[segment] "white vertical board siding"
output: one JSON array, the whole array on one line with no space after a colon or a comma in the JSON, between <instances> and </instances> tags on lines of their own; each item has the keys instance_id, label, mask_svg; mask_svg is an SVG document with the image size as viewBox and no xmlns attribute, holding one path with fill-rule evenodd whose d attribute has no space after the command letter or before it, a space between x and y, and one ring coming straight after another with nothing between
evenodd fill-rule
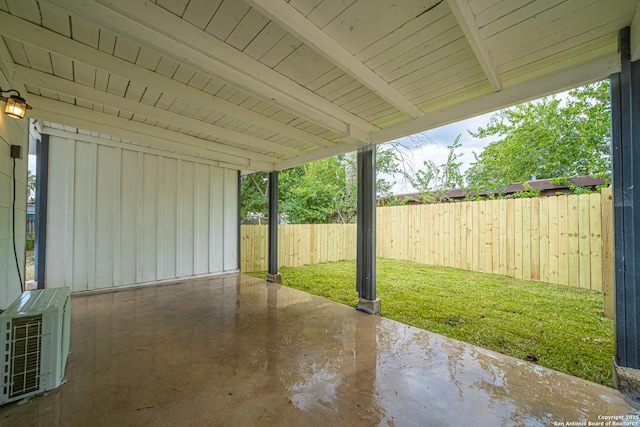
<instances>
[{"instance_id":1,"label":"white vertical board siding","mask_svg":"<svg viewBox=\"0 0 640 427\"><path fill-rule=\"evenodd\" d=\"M179 179L181 191L179 196L180 202L178 205L181 212L181 220L178 224L180 231L180 238L178 246L179 254L181 261L178 266L178 274L181 276L190 276L194 274L194 201L194 163L181 161L181 174Z\"/></svg>"},{"instance_id":2,"label":"white vertical board siding","mask_svg":"<svg viewBox=\"0 0 640 427\"><path fill-rule=\"evenodd\" d=\"M121 166L120 185L120 228L119 232L120 240L120 251L115 255L120 257L120 262L119 281L114 282L114 286L118 286L131 283L136 283L137 273L138 247L137 202L140 197L138 179L138 156L143 154L127 150L122 150L120 162Z\"/></svg>"},{"instance_id":3,"label":"white vertical board siding","mask_svg":"<svg viewBox=\"0 0 640 427\"><path fill-rule=\"evenodd\" d=\"M206 273L209 268L209 243L208 239L209 233L209 224L210 206L209 202L210 184L210 169L207 165L195 164L194 209L194 273L198 275Z\"/></svg>"},{"instance_id":4,"label":"white vertical board siding","mask_svg":"<svg viewBox=\"0 0 640 427\"><path fill-rule=\"evenodd\" d=\"M72 229L65 231L73 233L64 237L72 239L73 243L72 259L69 260L73 270L71 288L75 289L84 286L84 290L89 288L88 264L91 258L88 253L96 248L89 248L89 232L90 222L89 218L91 185L90 175L94 174L91 170L91 155L90 144L78 141L75 145L75 150L71 153L74 160L74 203L71 208L73 217ZM58 262L48 256L55 256L58 250L47 243L47 265ZM48 199L55 199L58 195L50 185ZM58 171L50 172L50 177ZM48 222L47 229L51 229ZM50 141L50 146L55 143ZM65 198L66 194L60 194Z\"/></svg>"},{"instance_id":5,"label":"white vertical board siding","mask_svg":"<svg viewBox=\"0 0 640 427\"><path fill-rule=\"evenodd\" d=\"M164 158L163 161L162 173L158 178L163 190L160 194L160 216L158 224L158 232L160 237L159 254L161 259L160 278L165 279L177 276L177 270L176 247L177 211L179 207L177 203L178 186L177 175L177 159Z\"/></svg>"},{"instance_id":6,"label":"white vertical board siding","mask_svg":"<svg viewBox=\"0 0 640 427\"><path fill-rule=\"evenodd\" d=\"M224 270L233 270L238 268L238 231L237 227L239 214L237 213L238 199L238 172L234 170L224 170L224 177L224 232L223 236L224 242Z\"/></svg>"},{"instance_id":7,"label":"white vertical board siding","mask_svg":"<svg viewBox=\"0 0 640 427\"><path fill-rule=\"evenodd\" d=\"M139 283L152 282L160 279L157 274L158 254L158 227L157 223L158 211L158 192L157 171L159 158L157 156L144 154L142 170L143 180L142 186L143 192L141 196L142 206L142 245L141 249L142 255L140 261L140 276L136 278Z\"/></svg>"},{"instance_id":8,"label":"white vertical board siding","mask_svg":"<svg viewBox=\"0 0 640 427\"><path fill-rule=\"evenodd\" d=\"M67 239L67 230L72 230L74 225L74 208L75 182L74 176L75 170L75 141L59 138L56 142L56 150L49 151L49 163L57 165L58 173L49 175L48 186L52 195L57 189L64 188L69 190L49 199L47 209L52 212L62 212L66 214L47 218L47 238L46 259L57 260L53 262L47 262L47 269L46 276L60 278L55 285L47 284L51 286L63 286L67 285L71 288L74 275L73 258L74 238Z\"/></svg>"},{"instance_id":9,"label":"white vertical board siding","mask_svg":"<svg viewBox=\"0 0 640 427\"><path fill-rule=\"evenodd\" d=\"M25 279L25 250L26 228L26 188L28 149L28 119L19 120L13 119L0 113L0 308L5 308L19 296L21 291L18 273L19 267L23 282ZM13 244L14 238L12 230L13 172L13 160L10 156L10 145L22 145L23 158L16 160L16 191L15 214L15 238L18 261L18 268L14 257ZM4 88L15 87L5 78L4 71L0 69L0 87Z\"/></svg>"},{"instance_id":10,"label":"white vertical board siding","mask_svg":"<svg viewBox=\"0 0 640 427\"><path fill-rule=\"evenodd\" d=\"M98 143L50 136L50 145L47 265L47 285L53 287L70 285L75 292L157 282L237 270L238 183L236 171L190 161L141 152Z\"/></svg>"},{"instance_id":11,"label":"white vertical board siding","mask_svg":"<svg viewBox=\"0 0 640 427\"><path fill-rule=\"evenodd\" d=\"M117 153L118 149L106 146L97 146L96 155L100 162L96 162L96 188L93 192L91 200L95 200L95 234L94 250L95 257L93 261L95 288L102 288L114 286L115 254L115 241L114 236L115 232L117 211L120 204L119 188L116 188L116 181L115 173L119 168L121 161Z\"/></svg>"},{"instance_id":12,"label":"white vertical board siding","mask_svg":"<svg viewBox=\"0 0 640 427\"><path fill-rule=\"evenodd\" d=\"M222 256L224 252L224 228L225 224L224 219L224 207L222 203L216 203L213 198L210 203L209 240L210 253L209 258L209 265L218 270L224 270L224 256ZM225 191L224 182L225 177L224 170L215 168L211 172L210 179L211 193L216 194L224 194Z\"/></svg>"}]
</instances>

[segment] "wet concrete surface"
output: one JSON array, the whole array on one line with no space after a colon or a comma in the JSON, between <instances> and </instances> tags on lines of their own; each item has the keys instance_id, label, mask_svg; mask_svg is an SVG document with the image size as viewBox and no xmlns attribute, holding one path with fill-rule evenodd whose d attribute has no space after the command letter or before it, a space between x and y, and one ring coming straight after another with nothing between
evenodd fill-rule
<instances>
[{"instance_id":1,"label":"wet concrete surface","mask_svg":"<svg viewBox=\"0 0 640 427\"><path fill-rule=\"evenodd\" d=\"M36 397L20 405L12 403L0 407L1 426L254 426L543 426L615 422L608 425L637 425L638 408L618 391L425 331L337 304L299 291L244 276L234 275L206 280L72 297L71 352L67 365L67 383L47 395ZM615 420L605 417L627 417Z\"/></svg>"}]
</instances>

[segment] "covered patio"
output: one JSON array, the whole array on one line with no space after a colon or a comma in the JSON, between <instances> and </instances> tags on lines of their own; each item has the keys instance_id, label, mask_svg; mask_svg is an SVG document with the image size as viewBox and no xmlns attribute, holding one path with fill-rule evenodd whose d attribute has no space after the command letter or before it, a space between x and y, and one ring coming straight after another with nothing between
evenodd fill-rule
<instances>
[{"instance_id":1,"label":"covered patio","mask_svg":"<svg viewBox=\"0 0 640 427\"><path fill-rule=\"evenodd\" d=\"M640 210L640 130L640 1L636 0L153 0L0 0L0 86L4 95L22 96L31 107L24 121L0 114L0 308L6 308L24 289L27 154L30 144L38 154L37 227L37 287L68 287L74 295L68 383L51 395L0 408L0 419L16 425L158 424L256 424L545 425L555 421L599 421L599 416L628 414L634 411L621 393L265 282L243 277L239 271L239 180L242 173L269 171L271 218L277 217L278 171L349 151L358 151L358 243L357 284L360 311L377 313L381 303L376 297L375 230L375 145L595 81L611 78L616 270L616 369L622 368L622 388L637 392L640 363ZM278 281L276 220L270 229L269 280Z\"/></svg>"},{"instance_id":2,"label":"covered patio","mask_svg":"<svg viewBox=\"0 0 640 427\"><path fill-rule=\"evenodd\" d=\"M0 408L0 424L21 426L154 425L284 425L488 426L511 425L548 426L563 422L604 422L606 417L638 414L637 409L618 391L380 317L374 316L286 287L241 275L222 277L73 297L71 352L67 367L67 384L45 396L31 399L28 403Z\"/></svg>"}]
</instances>

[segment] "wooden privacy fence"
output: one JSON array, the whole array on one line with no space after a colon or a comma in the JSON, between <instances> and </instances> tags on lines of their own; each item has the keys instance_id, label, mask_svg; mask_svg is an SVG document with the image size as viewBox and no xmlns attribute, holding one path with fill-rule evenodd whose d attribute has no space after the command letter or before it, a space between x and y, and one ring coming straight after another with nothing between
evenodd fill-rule
<instances>
[{"instance_id":1,"label":"wooden privacy fence","mask_svg":"<svg viewBox=\"0 0 640 427\"><path fill-rule=\"evenodd\" d=\"M606 188L600 193L544 197L385 207L377 208L377 256L504 275L520 279L549 282L599 291L605 295L605 311L612 314L613 264L612 207L611 188ZM356 228L355 224L279 225L279 265L293 267L330 261L356 259ZM242 229L242 272L263 271L267 269L267 226L245 225Z\"/></svg>"},{"instance_id":2,"label":"wooden privacy fence","mask_svg":"<svg viewBox=\"0 0 640 427\"><path fill-rule=\"evenodd\" d=\"M278 230L278 260L279 266L293 267L335 261L356 259L356 224L297 224L295 225L279 225ZM266 225L241 225L241 272L267 271L267 257L268 230Z\"/></svg>"}]
</instances>

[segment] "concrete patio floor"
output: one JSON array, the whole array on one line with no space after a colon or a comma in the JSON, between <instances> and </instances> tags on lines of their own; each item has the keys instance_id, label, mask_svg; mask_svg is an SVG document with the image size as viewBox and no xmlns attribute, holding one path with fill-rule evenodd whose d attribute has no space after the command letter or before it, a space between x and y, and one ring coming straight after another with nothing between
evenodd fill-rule
<instances>
[{"instance_id":1,"label":"concrete patio floor","mask_svg":"<svg viewBox=\"0 0 640 427\"><path fill-rule=\"evenodd\" d=\"M291 289L240 275L72 297L71 353L67 365L67 384L45 396L39 396L19 405L13 403L0 407L0 426L139 426L218 425L225 426L274 425L280 426L377 425L400 426L546 426L572 422L606 422L603 417L639 414L638 409L618 391L380 317L368 315L349 307Z\"/></svg>"}]
</instances>

